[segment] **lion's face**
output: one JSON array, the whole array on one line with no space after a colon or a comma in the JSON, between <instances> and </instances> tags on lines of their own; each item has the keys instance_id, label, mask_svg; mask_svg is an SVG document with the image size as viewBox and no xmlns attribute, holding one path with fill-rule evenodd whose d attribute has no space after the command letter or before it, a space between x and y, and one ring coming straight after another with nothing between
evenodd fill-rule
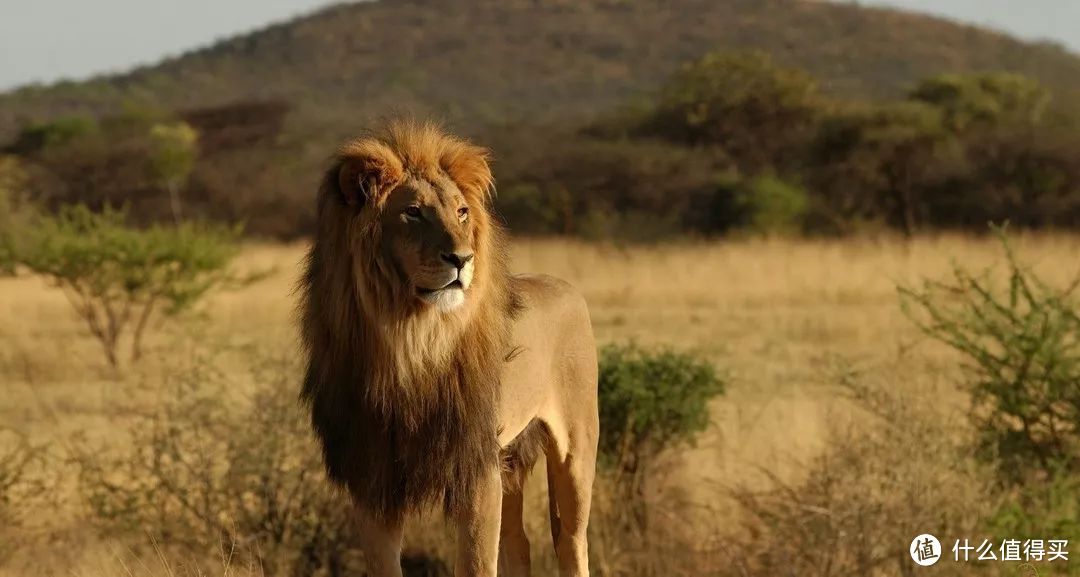
<instances>
[{"instance_id":1,"label":"lion's face","mask_svg":"<svg viewBox=\"0 0 1080 577\"><path fill-rule=\"evenodd\" d=\"M474 229L472 210L463 194L452 180L444 176L431 179L409 178L395 188L389 195L380 215L384 256L393 262L403 281L409 285L416 299L441 311L451 311L463 305L470 295L476 264L476 256L473 245Z\"/></svg>"},{"instance_id":2,"label":"lion's face","mask_svg":"<svg viewBox=\"0 0 1080 577\"><path fill-rule=\"evenodd\" d=\"M362 303L370 316L393 315L394 322L419 310L453 312L457 320L468 320L478 304L483 303L492 263L483 262L490 254L492 224L487 211L493 180L486 149L447 135L432 124L391 123L381 136L370 136L346 143L339 151L337 161L327 174L320 214L320 236L329 247L335 242L352 244L347 250L354 255L353 267Z\"/></svg>"}]
</instances>

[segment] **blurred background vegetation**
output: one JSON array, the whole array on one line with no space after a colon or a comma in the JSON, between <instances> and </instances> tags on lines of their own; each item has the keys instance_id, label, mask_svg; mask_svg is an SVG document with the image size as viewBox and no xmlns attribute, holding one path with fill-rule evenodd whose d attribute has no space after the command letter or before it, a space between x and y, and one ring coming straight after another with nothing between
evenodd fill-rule
<instances>
[{"instance_id":1,"label":"blurred background vegetation","mask_svg":"<svg viewBox=\"0 0 1080 577\"><path fill-rule=\"evenodd\" d=\"M1058 229L1078 226L1080 58L1053 46L1020 42L996 33L905 13L829 3L729 0L543 2L454 0L446 5L421 1L365 3L335 7L124 75L43 87L32 86L0 96L0 141L26 172L30 195L51 206L80 201L94 208L126 203L135 222L143 224L187 217L246 223L251 235L286 239L304 236L311 228L316 177L333 147L387 113L433 116L495 149L499 210L515 232L640 240L733 233L841 235L870 230L960 230L984 232L988 221L1012 220L1014 226Z\"/></svg>"}]
</instances>

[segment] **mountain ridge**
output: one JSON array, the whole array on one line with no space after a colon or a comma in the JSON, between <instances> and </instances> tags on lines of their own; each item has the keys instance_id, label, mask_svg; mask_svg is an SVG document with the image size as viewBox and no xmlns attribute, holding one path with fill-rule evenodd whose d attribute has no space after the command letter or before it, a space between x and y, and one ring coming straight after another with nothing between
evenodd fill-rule
<instances>
[{"instance_id":1,"label":"mountain ridge","mask_svg":"<svg viewBox=\"0 0 1080 577\"><path fill-rule=\"evenodd\" d=\"M198 158L187 182L185 215L247 223L250 233L288 239L307 233L314 222L312 196L331 153L343 139L354 137L380 116L396 113L436 118L452 130L495 149L495 174L533 218L537 208L567 211L568 204L553 208L541 188L559 174L532 171L534 165L557 172L576 153L619 174L598 175L597 197L664 179L659 171L688 172L708 181L719 162L689 149L656 148L646 143L592 143L589 129L633 116L682 65L715 51L760 51L781 65L803 69L818 79L826 108L839 110L902 97L925 78L944 73L1008 71L1036 78L1056 96L1058 117L1069 118L1080 91L1080 58L1051 45L1025 43L996 32L895 10L792 0L386 0L328 7L299 19L266 27L127 74L0 94L0 144L66 175L59 183L43 177L38 196L50 206L68 203L127 205L142 223L169 219L169 208L146 180L137 137L125 149L123 128L161 121L161 112L174 112L196 130ZM91 130L86 151L69 147L62 163L35 149L54 130ZM29 125L66 116L108 116L129 111L96 124L83 118L23 131ZM584 187L567 182L563 190ZM686 197L685 187L670 192Z\"/></svg>"},{"instance_id":2,"label":"mountain ridge","mask_svg":"<svg viewBox=\"0 0 1080 577\"><path fill-rule=\"evenodd\" d=\"M1061 93L1080 92L1080 58L1057 45L1024 42L1000 33L943 19L883 8L793 0L562 1L418 0L392 2L382 1L329 6L294 20L274 24L122 74L44 86L32 86L0 94L0 136L9 136L21 125L65 115L113 113L129 102L150 102L172 108L204 107L251 99L285 100L297 104L301 115L321 125L336 126L333 116L354 109L366 117L401 108L461 120L470 128L498 122L589 116L656 87L680 64L711 50L763 50L786 64L806 69L819 78L826 94L886 98L902 93L923 77L936 73L1001 69L1032 76Z\"/></svg>"}]
</instances>

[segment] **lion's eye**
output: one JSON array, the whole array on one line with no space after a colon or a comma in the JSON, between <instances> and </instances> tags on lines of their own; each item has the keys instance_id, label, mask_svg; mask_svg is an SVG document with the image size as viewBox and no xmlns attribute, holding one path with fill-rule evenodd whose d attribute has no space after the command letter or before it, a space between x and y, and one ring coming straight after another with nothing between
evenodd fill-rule
<instances>
[{"instance_id":1,"label":"lion's eye","mask_svg":"<svg viewBox=\"0 0 1080 577\"><path fill-rule=\"evenodd\" d=\"M417 219L421 218L422 215L420 207L415 205L407 207L404 211L405 215L410 218Z\"/></svg>"},{"instance_id":2,"label":"lion's eye","mask_svg":"<svg viewBox=\"0 0 1080 577\"><path fill-rule=\"evenodd\" d=\"M469 211L468 207L462 207L458 209L458 213L459 221L465 221L468 217Z\"/></svg>"}]
</instances>

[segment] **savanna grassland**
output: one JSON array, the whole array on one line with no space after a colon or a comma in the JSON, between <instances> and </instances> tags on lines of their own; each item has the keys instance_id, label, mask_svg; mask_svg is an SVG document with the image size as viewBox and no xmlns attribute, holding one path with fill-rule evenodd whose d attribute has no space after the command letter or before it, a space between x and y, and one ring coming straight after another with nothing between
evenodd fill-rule
<instances>
[{"instance_id":1,"label":"savanna grassland","mask_svg":"<svg viewBox=\"0 0 1080 577\"><path fill-rule=\"evenodd\" d=\"M968 435L958 356L924 337L900 310L896 287L947 275L953 262L975 271L1002 261L1000 247L994 239L939 235L906 241L892 238L835 240L741 240L620 247L565 240L517 240L512 251L514 270L555 274L576 284L586 295L600 343L628 341L698 352L710 360L729 383L727 393L711 407L712 423L694 448L671 453L650 483L653 555L666 569L649 573L680 575L750 575L773 562L761 556L761 548L815 545L791 536L828 532L766 526L762 512L797 522L801 508L830 508L828 523L884 541L867 546L904 549L912 536L946 522L951 531L971 530L943 538L982 537L983 476L956 442ZM244 402L265 372L251 371L252 357L277 372L275 394L291 403L297 395L293 288L304 246L251 244L237 260L242 267L273 271L264 281L232 292L217 293L193 314L152 333L142 362L112 371L60 292L31 277L0 278L0 424L44 449L29 474L41 480L19 522L0 528L6 554L0 575L91 575L221 574L221 553L206 550L204 558L175 557L169 543L153 542L137 530L124 537L102 533L93 519L74 454L92 447L119 453L143 432L130 426L161 405L171 378L196 364L211 367L225 394ZM1018 252L1048 283L1065 285L1076 275L1080 237L1063 234L1027 235L1013 239ZM609 521L618 507L604 500L602 483L594 514L593 556L597 574L635 574L635 545L621 540ZM545 524L544 487L535 474L527 496L534 561L542 575L552 567ZM434 555L446 555L446 531L429 518L412 529L410 541ZM973 566L944 564L925 574L968 574ZM763 494L782 484L796 505ZM900 564L886 559L877 575L901 575ZM263 572L236 560L224 573ZM1016 565L990 564L983 568L1015 575ZM1056 574L1057 566L1041 565L1040 574ZM837 556L851 553L833 542Z\"/></svg>"}]
</instances>

